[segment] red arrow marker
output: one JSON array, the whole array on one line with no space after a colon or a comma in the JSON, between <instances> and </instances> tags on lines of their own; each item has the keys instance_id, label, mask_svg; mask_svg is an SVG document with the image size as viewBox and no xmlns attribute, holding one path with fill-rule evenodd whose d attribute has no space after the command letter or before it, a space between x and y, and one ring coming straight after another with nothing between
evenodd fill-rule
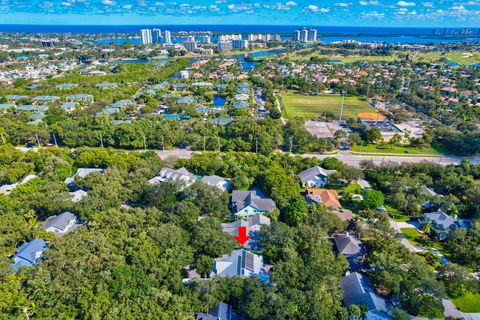
<instances>
[{"instance_id":1,"label":"red arrow marker","mask_svg":"<svg viewBox=\"0 0 480 320\"><path fill-rule=\"evenodd\" d=\"M233 237L237 240L238 244L239 243L242 245L244 245L250 238L247 234L246 226L241 226L239 227L238 228L238 235Z\"/></svg>"}]
</instances>

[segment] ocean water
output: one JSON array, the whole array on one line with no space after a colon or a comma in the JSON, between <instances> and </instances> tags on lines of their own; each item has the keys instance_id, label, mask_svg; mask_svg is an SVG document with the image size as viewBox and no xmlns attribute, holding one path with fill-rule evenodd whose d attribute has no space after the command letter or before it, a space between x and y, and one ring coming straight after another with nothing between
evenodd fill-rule
<instances>
[{"instance_id":1,"label":"ocean water","mask_svg":"<svg viewBox=\"0 0 480 320\"><path fill-rule=\"evenodd\" d=\"M206 31L232 33L238 32L271 33L289 33L298 28L304 26L284 25L102 25L28 25L0 24L0 32L20 32L43 33L136 33L142 28L151 28L156 27L165 30L169 30L173 32L188 31ZM305 26L316 28L320 34L368 35L434 35L437 29L433 28L412 28L372 27L349 27L315 26ZM475 35L480 36L480 28L471 28ZM457 30L461 30L461 28L452 28L447 30L450 32Z\"/></svg>"}]
</instances>

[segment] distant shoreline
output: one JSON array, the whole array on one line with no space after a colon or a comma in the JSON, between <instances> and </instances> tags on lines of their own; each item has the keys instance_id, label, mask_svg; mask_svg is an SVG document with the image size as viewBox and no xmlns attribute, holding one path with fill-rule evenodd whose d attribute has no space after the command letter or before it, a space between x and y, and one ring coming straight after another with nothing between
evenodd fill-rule
<instances>
[{"instance_id":1,"label":"distant shoreline","mask_svg":"<svg viewBox=\"0 0 480 320\"><path fill-rule=\"evenodd\" d=\"M13 33L79 33L83 34L94 33L137 33L142 28L151 28L155 27L165 30L169 30L173 32L200 32L210 31L214 33L277 33L284 34L293 32L296 28L305 27L301 25L160 25L56 25L0 24L0 32ZM360 36L358 35L366 36L370 35L379 36L405 35L416 36L422 35L431 37L436 36L444 37L447 36L463 36L467 37L471 36L480 37L480 27L457 27L453 28L427 27L371 27L327 26L306 26L316 28L319 34L331 36ZM471 34L453 34L463 32L468 29Z\"/></svg>"}]
</instances>

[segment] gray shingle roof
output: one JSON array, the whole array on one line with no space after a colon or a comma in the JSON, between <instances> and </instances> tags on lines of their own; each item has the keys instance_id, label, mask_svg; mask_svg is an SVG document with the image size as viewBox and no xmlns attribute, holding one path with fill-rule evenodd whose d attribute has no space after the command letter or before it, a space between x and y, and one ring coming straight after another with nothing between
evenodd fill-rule
<instances>
[{"instance_id":1,"label":"gray shingle roof","mask_svg":"<svg viewBox=\"0 0 480 320\"><path fill-rule=\"evenodd\" d=\"M248 206L252 206L260 210L265 211L272 211L276 209L276 205L274 201L270 199L263 199L259 197L256 191L248 191L234 190L232 193L232 202L234 207L237 212Z\"/></svg>"},{"instance_id":2,"label":"gray shingle roof","mask_svg":"<svg viewBox=\"0 0 480 320\"><path fill-rule=\"evenodd\" d=\"M327 170L322 168L318 166L317 166L306 170L299 173L298 176L302 182L306 182L313 179L317 176L328 177L328 176L337 172L336 170Z\"/></svg>"},{"instance_id":3,"label":"gray shingle roof","mask_svg":"<svg viewBox=\"0 0 480 320\"><path fill-rule=\"evenodd\" d=\"M89 94L73 94L75 95L71 95L67 96L67 99L70 100L90 100L94 98L93 95Z\"/></svg>"},{"instance_id":4,"label":"gray shingle roof","mask_svg":"<svg viewBox=\"0 0 480 320\"><path fill-rule=\"evenodd\" d=\"M234 121L233 120L232 118L214 118L216 119L212 119L213 124L218 125L224 125L224 126L229 124Z\"/></svg>"},{"instance_id":5,"label":"gray shingle roof","mask_svg":"<svg viewBox=\"0 0 480 320\"><path fill-rule=\"evenodd\" d=\"M217 187L218 185L224 183L227 187L230 183L230 179L225 178L215 175L211 175L213 176L205 176L200 180L204 183L208 185L213 187Z\"/></svg>"},{"instance_id":6,"label":"gray shingle roof","mask_svg":"<svg viewBox=\"0 0 480 320\"><path fill-rule=\"evenodd\" d=\"M154 184L168 180L173 181L177 181L182 182L186 184L190 184L194 182L197 178L198 177L191 173L186 169L185 168L181 168L177 170L165 167L161 169L161 171L155 177L149 180L149 184Z\"/></svg>"},{"instance_id":7,"label":"gray shingle roof","mask_svg":"<svg viewBox=\"0 0 480 320\"><path fill-rule=\"evenodd\" d=\"M458 225L458 220L455 218L448 215L442 211L440 210L441 211L426 213L425 215L425 219L432 222L434 224L438 227L442 228L446 230L455 226Z\"/></svg>"},{"instance_id":8,"label":"gray shingle roof","mask_svg":"<svg viewBox=\"0 0 480 320\"><path fill-rule=\"evenodd\" d=\"M77 216L74 214L70 212L66 211L59 215L49 217L43 224L45 229L53 228L59 230L59 232L65 232L68 226L72 224L77 222Z\"/></svg>"},{"instance_id":9,"label":"gray shingle roof","mask_svg":"<svg viewBox=\"0 0 480 320\"><path fill-rule=\"evenodd\" d=\"M222 223L222 231L231 235L238 235L238 227L243 226L247 227L247 234L250 229L255 230L259 230L264 225L270 226L271 222L269 218L259 213L249 217L244 220L238 220L231 223Z\"/></svg>"},{"instance_id":10,"label":"gray shingle roof","mask_svg":"<svg viewBox=\"0 0 480 320\"><path fill-rule=\"evenodd\" d=\"M240 276L245 276L258 275L262 271L263 265L263 259L262 257L251 252L243 249L239 249L234 251L230 254L215 259L215 264L213 274L214 275L225 277Z\"/></svg>"},{"instance_id":11,"label":"gray shingle roof","mask_svg":"<svg viewBox=\"0 0 480 320\"><path fill-rule=\"evenodd\" d=\"M79 168L73 177L66 178L64 182L67 184L73 183L76 177L80 177L83 178L90 174L95 173L104 173L104 169L92 168Z\"/></svg>"},{"instance_id":12,"label":"gray shingle roof","mask_svg":"<svg viewBox=\"0 0 480 320\"><path fill-rule=\"evenodd\" d=\"M364 276L356 272L355 272L345 276L341 280L341 288L344 294L344 303L346 306L355 305L362 305L366 306L369 310L388 311L388 305L386 300L373 292L370 286L368 279Z\"/></svg>"},{"instance_id":13,"label":"gray shingle roof","mask_svg":"<svg viewBox=\"0 0 480 320\"><path fill-rule=\"evenodd\" d=\"M334 236L334 240L339 253L341 254L348 255L354 255L360 253L361 249L361 242L356 238L352 236L348 235L341 234L339 235Z\"/></svg>"}]
</instances>

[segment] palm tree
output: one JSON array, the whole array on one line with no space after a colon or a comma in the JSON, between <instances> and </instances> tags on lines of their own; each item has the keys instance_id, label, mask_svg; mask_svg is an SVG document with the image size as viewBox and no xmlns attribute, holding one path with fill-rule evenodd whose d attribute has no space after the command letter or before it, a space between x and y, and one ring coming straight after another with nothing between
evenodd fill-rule
<instances>
[{"instance_id":1,"label":"palm tree","mask_svg":"<svg viewBox=\"0 0 480 320\"><path fill-rule=\"evenodd\" d=\"M424 221L420 227L420 231L421 229L425 234L430 235L432 231L432 223L429 221Z\"/></svg>"}]
</instances>

